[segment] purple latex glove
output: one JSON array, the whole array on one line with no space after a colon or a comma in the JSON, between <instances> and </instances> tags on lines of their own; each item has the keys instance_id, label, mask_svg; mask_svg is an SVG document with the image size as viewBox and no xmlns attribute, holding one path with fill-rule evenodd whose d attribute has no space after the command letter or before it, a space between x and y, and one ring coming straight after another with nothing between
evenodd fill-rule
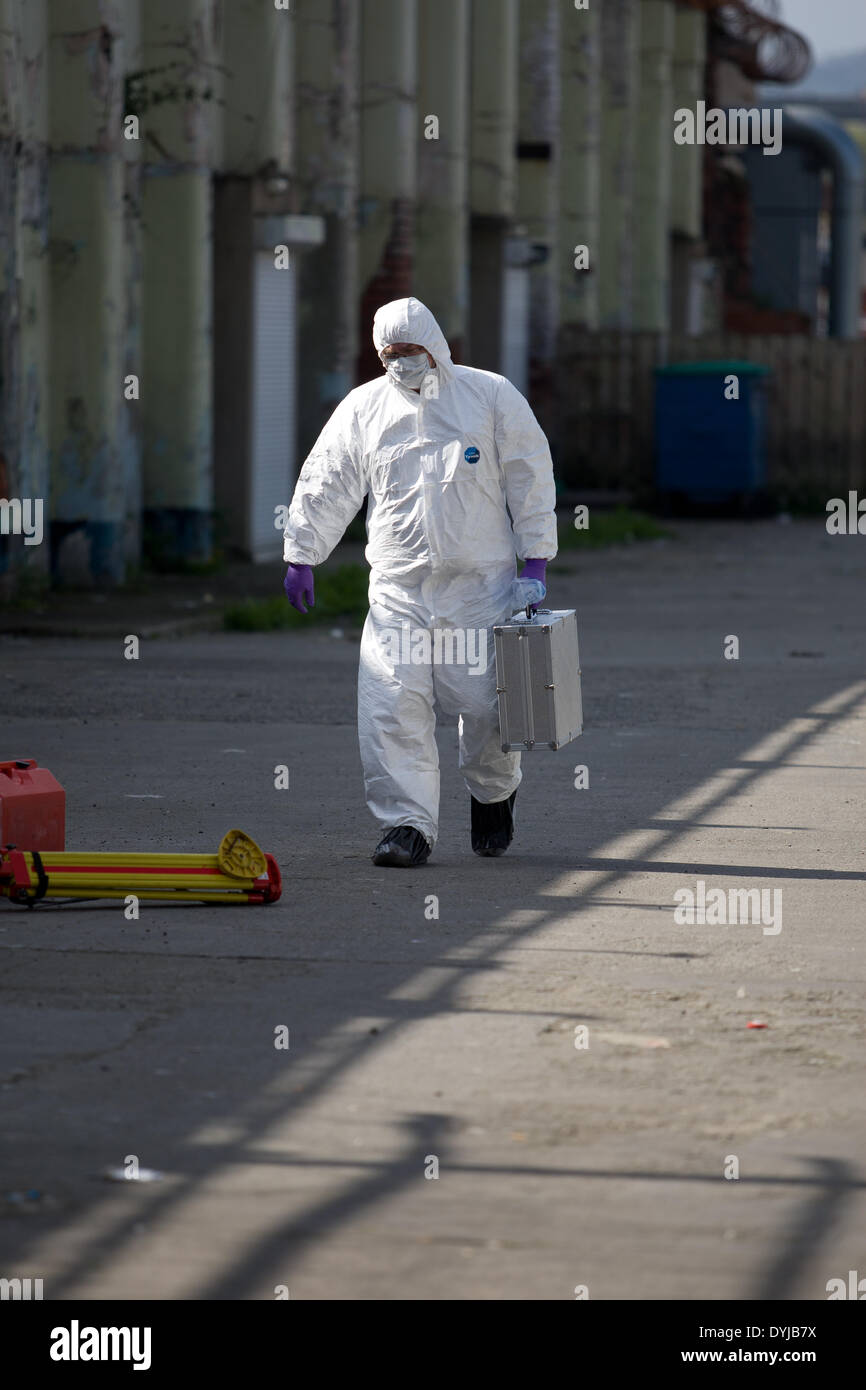
<instances>
[{"instance_id":1,"label":"purple latex glove","mask_svg":"<svg viewBox=\"0 0 866 1390\"><path fill-rule=\"evenodd\" d=\"M528 579L535 579L546 585L546 571L547 559L532 559L528 558L525 562L523 571L520 577ZM533 613L537 611L538 605L534 604L530 606Z\"/></svg>"},{"instance_id":2,"label":"purple latex glove","mask_svg":"<svg viewBox=\"0 0 866 1390\"><path fill-rule=\"evenodd\" d=\"M289 564L284 581L284 589L290 602L295 609L303 614L307 614L308 610L304 605L305 600L310 606L314 606L314 585L312 567L305 565Z\"/></svg>"},{"instance_id":3,"label":"purple latex glove","mask_svg":"<svg viewBox=\"0 0 866 1390\"><path fill-rule=\"evenodd\" d=\"M536 579L546 584L546 571L547 559L527 559L520 578Z\"/></svg>"}]
</instances>

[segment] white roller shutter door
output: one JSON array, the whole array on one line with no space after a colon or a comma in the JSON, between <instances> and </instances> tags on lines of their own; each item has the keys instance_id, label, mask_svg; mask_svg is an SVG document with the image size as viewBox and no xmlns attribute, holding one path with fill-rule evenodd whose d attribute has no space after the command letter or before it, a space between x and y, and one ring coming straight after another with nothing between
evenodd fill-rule
<instances>
[{"instance_id":1,"label":"white roller shutter door","mask_svg":"<svg viewBox=\"0 0 866 1390\"><path fill-rule=\"evenodd\" d=\"M502 358L501 373L525 396L528 391L530 286L529 273L525 266L507 265L504 272L502 315Z\"/></svg>"},{"instance_id":2,"label":"white roller shutter door","mask_svg":"<svg viewBox=\"0 0 866 1390\"><path fill-rule=\"evenodd\" d=\"M255 252L254 285L252 420L249 533L249 551L255 562L277 559L282 555L282 535L274 526L275 508L290 501L296 474L295 445L296 423L296 366L295 359L296 275L294 264L285 269L275 268L273 251Z\"/></svg>"}]
</instances>

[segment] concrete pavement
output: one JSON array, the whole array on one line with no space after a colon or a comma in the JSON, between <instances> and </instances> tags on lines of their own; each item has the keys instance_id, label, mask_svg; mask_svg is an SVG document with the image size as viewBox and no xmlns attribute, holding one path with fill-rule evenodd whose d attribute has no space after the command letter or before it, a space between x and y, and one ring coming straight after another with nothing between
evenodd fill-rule
<instances>
[{"instance_id":1,"label":"concrete pavement","mask_svg":"<svg viewBox=\"0 0 866 1390\"><path fill-rule=\"evenodd\" d=\"M1 902L4 1189L39 1197L0 1202L1 1275L44 1278L46 1298L273 1298L285 1288L293 1299L572 1299L586 1289L590 1299L825 1299L827 1280L866 1268L863 1059L866 706L863 539L826 536L821 518L803 523L677 525L678 540L563 558L550 600L578 607L587 732L566 750L526 757L516 842L504 860L480 861L468 847L468 799L456 774L456 731L442 730L443 830L433 861L412 873L377 870L368 862L376 831L364 807L354 724L355 640L350 636L199 633L143 641L140 662L123 660L124 622L113 637L0 638L3 757L37 756L68 788L69 848L213 849L230 824L246 828L283 866L284 898L264 909L144 906L138 923L111 904L18 911ZM782 890L782 930L768 935L760 923L678 925L673 893L701 882L709 887ZM97 1174L131 1155L165 1175L158 1183L105 1183ZM739 636L740 660L724 660L724 640ZM289 790L274 790L276 765L289 767ZM574 789L575 765L589 767L589 789ZM279 1027L289 1028L289 1050L273 1046Z\"/></svg>"}]
</instances>

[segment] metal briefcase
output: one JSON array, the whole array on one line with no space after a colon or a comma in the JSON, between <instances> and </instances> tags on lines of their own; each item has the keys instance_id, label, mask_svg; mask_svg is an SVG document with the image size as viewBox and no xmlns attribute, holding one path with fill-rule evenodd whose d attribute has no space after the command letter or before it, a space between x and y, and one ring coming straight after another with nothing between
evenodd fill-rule
<instances>
[{"instance_id":1,"label":"metal briefcase","mask_svg":"<svg viewBox=\"0 0 866 1390\"><path fill-rule=\"evenodd\" d=\"M577 626L575 610L542 610L532 618L516 613L509 623L494 627L494 636L500 728L503 751L544 746L557 750L582 732L582 710Z\"/></svg>"}]
</instances>

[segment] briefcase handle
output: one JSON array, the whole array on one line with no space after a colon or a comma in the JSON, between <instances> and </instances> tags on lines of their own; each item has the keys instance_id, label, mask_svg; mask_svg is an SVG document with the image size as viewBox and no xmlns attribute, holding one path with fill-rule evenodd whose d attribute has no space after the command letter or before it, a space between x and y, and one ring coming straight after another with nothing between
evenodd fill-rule
<instances>
[{"instance_id":1,"label":"briefcase handle","mask_svg":"<svg viewBox=\"0 0 866 1390\"><path fill-rule=\"evenodd\" d=\"M551 616L552 610L545 608L537 608L535 613L532 612L532 606L527 604L525 615L527 623L534 623L536 619L542 616ZM519 616L523 619L523 613ZM516 613L512 616L517 617Z\"/></svg>"}]
</instances>

